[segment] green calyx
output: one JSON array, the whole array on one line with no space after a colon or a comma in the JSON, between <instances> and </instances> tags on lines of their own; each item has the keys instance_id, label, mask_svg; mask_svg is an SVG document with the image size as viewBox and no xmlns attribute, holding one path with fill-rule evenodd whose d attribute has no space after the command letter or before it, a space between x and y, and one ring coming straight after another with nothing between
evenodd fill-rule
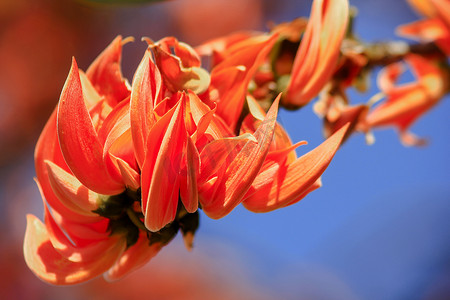
<instances>
[{"instance_id":1,"label":"green calyx","mask_svg":"<svg viewBox=\"0 0 450 300\"><path fill-rule=\"evenodd\" d=\"M144 224L144 216L141 211L137 212L134 207L141 207L141 190L133 191L128 189L119 195L105 196L99 199L99 207L92 212L109 219L108 230L111 235L116 234L125 236L126 240L127 248L133 246L137 241L141 231L146 233L150 245L157 243L164 245L168 244L176 235L180 229L184 237L188 233L194 235L199 225L199 215L198 211L191 213L187 213L181 201L179 201L178 210L175 220L157 232L152 232L147 229Z\"/></svg>"}]
</instances>

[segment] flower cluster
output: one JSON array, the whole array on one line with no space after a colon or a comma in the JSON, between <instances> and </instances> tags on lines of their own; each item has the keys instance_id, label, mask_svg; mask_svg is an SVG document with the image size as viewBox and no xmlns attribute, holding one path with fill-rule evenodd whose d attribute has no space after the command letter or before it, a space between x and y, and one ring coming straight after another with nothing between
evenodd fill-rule
<instances>
[{"instance_id":1,"label":"flower cluster","mask_svg":"<svg viewBox=\"0 0 450 300\"><path fill-rule=\"evenodd\" d=\"M42 280L54 284L77 284L102 274L109 280L116 280L145 264L181 231L186 247L190 250L199 222L199 210L212 219L223 218L240 204L252 212L267 212L294 204L321 185L321 176L343 141L356 131L364 132L370 138L370 130L384 126L398 127L402 143L418 146L424 142L407 131L412 123L437 103L448 91L448 11L440 10L448 3L442 0L413 1L435 9L425 14L441 27L440 35L433 38L438 46L429 48L363 44L348 27L352 18L347 0L313 0L311 17L273 26L270 32L240 32L208 41L194 48L170 36L155 42L144 38L148 45L130 83L121 75L121 47L134 39L117 37L83 73L74 59L57 106L39 138L35 153L36 182L41 192L45 211L44 222L28 214L23 253L28 266ZM295 149L306 142L292 143L288 134L277 121L278 108L298 109L307 105L319 94L314 110L324 121L325 142L298 158ZM379 92L366 103L351 104L346 94L348 87L365 90L364 80L372 67L384 66L378 77ZM416 75L416 81L404 84L397 83L405 63ZM373 104L384 97L378 106Z\"/></svg>"},{"instance_id":2,"label":"flower cluster","mask_svg":"<svg viewBox=\"0 0 450 300\"><path fill-rule=\"evenodd\" d=\"M122 46L131 40L118 37L102 52L85 73L79 69L74 58L57 106L40 136L35 153L36 181L42 194L45 210L44 222L28 214L24 246L25 260L32 271L44 281L55 284L74 284L88 280L103 273L108 280L115 280L146 263L181 230L188 249L192 246L193 236L198 226L199 208L210 218L217 219L225 216L241 203L250 211L265 212L296 203L310 192L321 186L320 178L337 150L346 131L346 126L307 154L297 158L295 149L307 142L292 143L286 132L276 120L281 95L276 96L267 112L252 94L253 86L269 61L269 54L280 41L280 33L274 32L270 34L256 33L243 34L237 39L224 38L195 49L171 36L156 42L147 39L148 46L130 84L123 78L120 65ZM326 4L322 1L315 1L311 23L305 33L313 37L313 31L329 32L332 15L323 18L322 13L329 14L335 5L343 5L340 10L347 11L347 1L339 0ZM294 62L294 73L309 72L313 93L321 88L329 70L336 62L340 42L336 41L330 58L318 68ZM313 38L298 51L307 51L310 58L319 61L324 53L313 49L325 47ZM288 89L289 97L305 99L303 82L293 82ZM201 66L200 54L212 56L210 72ZM343 13L339 32L342 39L347 17ZM316 20L321 20L328 25L324 26Z\"/></svg>"},{"instance_id":3,"label":"flower cluster","mask_svg":"<svg viewBox=\"0 0 450 300\"><path fill-rule=\"evenodd\" d=\"M362 132L366 134L366 139L369 144L375 142L371 130L386 127L394 127L398 129L401 142L406 146L417 146L424 145L426 141L407 131L415 121L438 103L450 91L448 58L450 41L450 6L448 0L408 0L414 8L429 18L424 20L400 26L398 30L398 34L422 41L423 44L411 45L401 42L367 44L360 41L349 28L346 38L342 41L341 56L330 80L321 91L319 99L314 105L314 112L324 120L323 128L324 134L327 138L345 124L350 123L349 129L344 139L348 138L354 132ZM372 96L367 103L351 104L346 91L350 86L362 92L367 90L367 79L371 69L376 66L383 66L378 75L377 85L381 92ZM398 80L406 64L416 79L408 83L399 84Z\"/></svg>"}]
</instances>

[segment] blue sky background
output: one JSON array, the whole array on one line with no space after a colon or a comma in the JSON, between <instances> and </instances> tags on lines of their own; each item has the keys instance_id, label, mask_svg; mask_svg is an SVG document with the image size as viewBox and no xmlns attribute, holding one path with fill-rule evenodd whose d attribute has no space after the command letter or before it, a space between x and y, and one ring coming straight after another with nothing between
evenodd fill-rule
<instances>
[{"instance_id":1,"label":"blue sky background","mask_svg":"<svg viewBox=\"0 0 450 300\"><path fill-rule=\"evenodd\" d=\"M155 258L155 263L177 255L187 260L197 258L217 262L222 277L239 278L275 299L450 299L450 140L449 121L450 100L447 95L440 104L417 122L411 129L416 135L429 137L429 146L421 148L406 148L401 145L395 130L389 129L375 132L376 144L367 146L362 135L354 135L338 152L323 176L323 186L295 205L265 214L253 214L240 206L222 220L212 220L201 214L201 226L197 234L193 253L186 254L179 236ZM145 44L139 42L139 36L149 36L156 40L166 35L177 35L182 41L191 42L178 33L165 12L166 6L177 5L177 1L147 7L113 8L96 12L98 17L92 26L94 34L105 19L109 21L93 44L80 47L75 55L81 68L85 69L103 48L118 34L135 36L138 42L124 48L124 63L132 67L124 67L124 72L129 79L139 60ZM5 208L12 195L27 200L13 209L16 217L19 210L23 218L15 221L10 229L20 243L25 227L25 212L42 216L42 205L38 191L33 182L34 173L32 155L34 145L30 145L22 159L2 171L0 197ZM394 28L398 25L417 20L417 16L404 1L381 0L375 1L349 1L358 8L359 14L355 23L356 33L365 41L377 41L395 39ZM279 119L294 141L306 140L310 143L297 149L299 156L322 143L321 124L310 105L297 112L280 111ZM282 0L263 2L263 23L288 21L296 17L309 15L311 1ZM353 102L364 102L377 92L373 82L368 94L350 93ZM25 188L11 188L11 183L22 182ZM68 56L67 71L71 64ZM9 222L6 213L3 220Z\"/></svg>"},{"instance_id":2,"label":"blue sky background","mask_svg":"<svg viewBox=\"0 0 450 300\"><path fill-rule=\"evenodd\" d=\"M323 187L295 205L267 214L251 214L241 207L222 220L212 221L204 218L197 243L200 247L202 235L220 236L242 251L244 259L259 281L289 299L432 299L442 292L442 299L450 296L450 170L449 96L410 129L415 133L429 138L429 146L422 148L406 148L401 145L394 130L375 131L376 144L367 146L362 135L352 137L339 151L323 177ZM357 34L366 41L379 41L389 39L398 39L393 32L394 27L417 19L417 15L402 1L350 1L358 8L359 13L355 26ZM282 111L279 118L291 136L293 141L307 140L309 145L298 148L298 155L305 153L321 142L320 122L313 113L310 105L301 111L295 112ZM352 102L363 102L377 92L373 81L371 90L363 95L352 93ZM290 2L279 16L288 19L295 17L296 0Z\"/></svg>"}]
</instances>

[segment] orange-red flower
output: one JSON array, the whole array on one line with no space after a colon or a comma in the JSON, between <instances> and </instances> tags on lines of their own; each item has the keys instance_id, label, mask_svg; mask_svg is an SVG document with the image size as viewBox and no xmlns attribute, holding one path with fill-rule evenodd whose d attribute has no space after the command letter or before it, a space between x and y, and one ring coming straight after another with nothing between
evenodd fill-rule
<instances>
[{"instance_id":1,"label":"orange-red flower","mask_svg":"<svg viewBox=\"0 0 450 300\"><path fill-rule=\"evenodd\" d=\"M137 69L131 87L122 76L120 70L121 45L127 41L118 37L97 59L85 74L79 70L74 59L58 105L43 131L37 145L35 155L37 182L44 200L45 214L44 223L29 214L24 246L25 259L29 267L43 280L55 284L75 284L102 274L109 280L118 279L148 261L181 230L188 248L192 247L192 239L198 224L198 207L208 216L217 219L226 215L242 202L252 211L267 211L292 204L320 185L320 176L329 164L347 128L340 130L316 149L297 159L294 150L300 143L292 145L286 133L276 121L280 96L276 98L268 112L264 112L254 100L247 99L251 114L242 120L243 109L251 78L275 41L276 36L267 36L249 40L226 55L210 74L202 68L197 54L190 46L170 37L156 42L149 41L149 47Z\"/></svg>"},{"instance_id":2,"label":"orange-red flower","mask_svg":"<svg viewBox=\"0 0 450 300\"><path fill-rule=\"evenodd\" d=\"M442 50L446 55L450 55L450 2L447 0L409 0L408 2L420 13L427 17L425 19L401 26L398 29L399 34L408 37L420 40L425 42L434 41Z\"/></svg>"},{"instance_id":3,"label":"orange-red flower","mask_svg":"<svg viewBox=\"0 0 450 300\"><path fill-rule=\"evenodd\" d=\"M133 148L123 143L129 136L126 124L127 115L123 113L128 104L127 92L118 84L108 84L108 82L123 82L120 70L116 67L120 60L121 45L124 41L119 37L104 51L90 68L87 76L79 70L74 60L62 92L59 105L50 118L42 133L36 146L35 159L37 182L44 200L45 212L44 224L34 216L28 215L24 246L24 256L29 267L38 277L47 282L55 284L73 284L85 281L104 273L107 278L114 279L119 278L155 255L161 247L161 243L148 244L146 235L140 234L110 205L117 196L106 196L121 194L126 188L133 189L138 187L139 177L134 159ZM129 254L138 251L146 252L145 256L135 257ZM114 220L104 217L116 213ZM102 82L95 88L91 82ZM107 103L117 104L114 108Z\"/></svg>"},{"instance_id":4,"label":"orange-red flower","mask_svg":"<svg viewBox=\"0 0 450 300\"><path fill-rule=\"evenodd\" d=\"M283 99L283 104L290 106L297 107L306 105L310 100L318 94L330 78L335 70L340 51L341 43L344 37L346 31L348 19L348 0L315 0L313 3L310 18L303 36L293 64L290 81L289 81L286 94Z\"/></svg>"},{"instance_id":5,"label":"orange-red flower","mask_svg":"<svg viewBox=\"0 0 450 300\"><path fill-rule=\"evenodd\" d=\"M247 75L244 81L244 86L248 86L248 80L253 78L258 88L251 93L257 98L264 99L266 95L271 93L269 86L278 85L277 91L286 91L281 100L283 105L287 107L297 107L305 105L317 95L331 77L336 69L342 41L346 31L348 19L348 0L314 0L310 17L305 29L305 19L298 19L290 23L285 23L274 27L272 31L272 42L267 41L261 50L257 60L247 62L253 62L253 69ZM252 51L258 50L257 43L267 38L264 33L252 32L241 32L224 37L212 40L195 48L200 55L212 55L213 74L225 69L219 65L231 67L221 62L232 54L238 57L243 57L244 53L238 54L245 49ZM275 61L270 61L268 54L272 51L279 51L283 40L288 40L295 44L298 40L303 32L298 50L293 58L290 53L277 53ZM233 71L228 70L226 77L237 78L240 67ZM234 103L229 103L230 109L242 106ZM247 71L249 65L243 65ZM285 75L281 78L275 78L274 73L278 77ZM278 42L273 38L279 37ZM264 69L275 68L269 71ZM226 81L231 83L231 78ZM234 64L233 60L227 60Z\"/></svg>"},{"instance_id":6,"label":"orange-red flower","mask_svg":"<svg viewBox=\"0 0 450 300\"><path fill-rule=\"evenodd\" d=\"M247 38L241 39L241 36L229 36L224 39L213 41L197 49L203 53L213 53L217 64L211 69L211 83L209 88L205 94L200 95L203 101L217 107L217 114L223 118L234 132L240 120L241 113L245 103L245 99L249 92L249 84L257 72L259 67L265 62L269 53L276 41L278 35L268 35L262 34L253 36L249 34ZM228 46L223 48L223 43ZM219 58L219 52L222 59Z\"/></svg>"},{"instance_id":7,"label":"orange-red flower","mask_svg":"<svg viewBox=\"0 0 450 300\"><path fill-rule=\"evenodd\" d=\"M333 135L320 145L297 159L295 149L299 146L308 144L304 141L292 144L287 134L284 130L281 125L277 123L275 129L275 136L270 146L267 156L261 169L244 198L243 205L248 209L255 212L267 212L294 204L302 199L309 193L318 188L322 185L320 177L328 166L341 143L348 129L349 125L345 125ZM270 112L266 115L256 101L249 99L249 105L251 113L244 121L241 130L244 132L252 131L255 126L265 122Z\"/></svg>"},{"instance_id":8,"label":"orange-red flower","mask_svg":"<svg viewBox=\"0 0 450 300\"><path fill-rule=\"evenodd\" d=\"M361 130L367 133L367 126L365 126L365 119L369 109L369 105L361 104L353 105L349 104L343 87L330 90L326 87L321 94L319 100L314 105L314 110L317 115L323 119L323 135L327 138L336 132L348 123L349 127L343 141L344 141L355 131ZM371 137L368 134L367 137Z\"/></svg>"},{"instance_id":9,"label":"orange-red flower","mask_svg":"<svg viewBox=\"0 0 450 300\"><path fill-rule=\"evenodd\" d=\"M367 124L370 128L386 126L394 126L398 128L402 143L409 146L424 144L425 140L416 137L408 131L409 127L422 115L437 104L444 94L446 89L448 88L447 84L448 77L434 62L417 55L407 55L406 62L414 73L416 77L416 81L404 84L396 84L397 79L403 71L403 63L396 63L389 65L382 70L378 78L378 84L380 89L386 96L386 100L369 112L366 119Z\"/></svg>"}]
</instances>

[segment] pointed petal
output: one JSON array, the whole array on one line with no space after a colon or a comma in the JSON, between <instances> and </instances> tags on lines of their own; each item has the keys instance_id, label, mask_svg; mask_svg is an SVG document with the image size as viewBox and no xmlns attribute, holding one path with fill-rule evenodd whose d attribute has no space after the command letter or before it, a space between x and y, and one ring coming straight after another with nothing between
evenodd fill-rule
<instances>
[{"instance_id":1,"label":"pointed petal","mask_svg":"<svg viewBox=\"0 0 450 300\"><path fill-rule=\"evenodd\" d=\"M254 132L256 128L265 117L266 113L259 104L252 96L247 96L247 101L249 108L250 113L244 120L241 125L241 133L246 132ZM271 144L269 151L269 154L274 151L284 150L292 147L292 142L289 136L282 126L278 122L275 127L274 135L274 139ZM297 157L295 151L291 151L288 156L288 163L294 161ZM291 149L294 149L300 145L299 143Z\"/></svg>"},{"instance_id":2,"label":"pointed petal","mask_svg":"<svg viewBox=\"0 0 450 300\"><path fill-rule=\"evenodd\" d=\"M61 214L63 213L66 219L75 222L83 223L87 223L99 221L99 217L95 215L87 216L86 212L80 213L78 212L82 209L78 208L74 209L75 205L69 200L65 198L62 202L51 188L51 184L48 178L46 184L48 189L51 189L47 193L53 200L58 205L56 205L58 209L54 209L55 213ZM37 185L43 201L45 202L46 199L44 195L44 191L39 181L35 179Z\"/></svg>"},{"instance_id":3,"label":"pointed petal","mask_svg":"<svg viewBox=\"0 0 450 300\"><path fill-rule=\"evenodd\" d=\"M101 143L104 143L103 154L103 158L110 174L118 181L124 182L127 187L130 183L128 175L125 179L123 176L124 167L134 174L137 173L138 167L136 162L135 153L132 140L130 124L129 101L124 100L115 107L104 121L98 135ZM125 165L119 166L118 160L122 161ZM126 183L125 180L129 180ZM127 173L132 174L127 171Z\"/></svg>"},{"instance_id":4,"label":"pointed petal","mask_svg":"<svg viewBox=\"0 0 450 300\"><path fill-rule=\"evenodd\" d=\"M199 154L191 138L187 136L186 154L182 161L181 175L180 196L183 204L185 208L188 213L192 213L196 211L198 207L198 194L197 181L199 174L199 167L200 161Z\"/></svg>"},{"instance_id":5,"label":"pointed petal","mask_svg":"<svg viewBox=\"0 0 450 300\"><path fill-rule=\"evenodd\" d=\"M120 65L121 57L122 45L127 42L133 40L133 39L128 38L123 41L121 36L117 36L113 41L96 59L87 70L86 74L98 92L105 97L108 104L113 107L118 103L129 96L130 93L126 79L123 78Z\"/></svg>"},{"instance_id":6,"label":"pointed petal","mask_svg":"<svg viewBox=\"0 0 450 300\"><path fill-rule=\"evenodd\" d=\"M445 38L448 34L448 32L440 20L435 18L436 19L426 19L417 21L403 25L397 27L396 32L401 36L420 41L425 42L435 41L439 39Z\"/></svg>"},{"instance_id":7,"label":"pointed petal","mask_svg":"<svg viewBox=\"0 0 450 300\"><path fill-rule=\"evenodd\" d=\"M175 219L179 196L180 172L181 159L185 154L186 141L187 135L184 123L184 104L183 95L177 105L159 120L155 124L150 131L147 141L146 157L142 169L141 177L142 195L142 210L145 216L145 226L151 231L157 231Z\"/></svg>"},{"instance_id":8,"label":"pointed petal","mask_svg":"<svg viewBox=\"0 0 450 300\"><path fill-rule=\"evenodd\" d=\"M215 183L216 187L213 193L201 195L200 201L205 214L214 219L220 218L226 215L243 200L244 195L248 190L262 167L272 141L277 115L280 96L278 96L267 113L266 117L256 131L254 135L258 142L248 141L236 157L229 166L223 176L219 177Z\"/></svg>"},{"instance_id":9,"label":"pointed petal","mask_svg":"<svg viewBox=\"0 0 450 300\"><path fill-rule=\"evenodd\" d=\"M140 186L140 177L139 173L134 170L128 163L121 159L117 157L114 157L115 161L119 168L122 177L124 182L127 187L133 190L137 190Z\"/></svg>"},{"instance_id":10,"label":"pointed petal","mask_svg":"<svg viewBox=\"0 0 450 300\"><path fill-rule=\"evenodd\" d=\"M72 242L59 226L53 218L48 208L44 202L45 215L45 224L48 235L54 249L65 258L73 262L90 262L98 259L98 256L109 250L114 244L119 242L119 236L111 236L107 233L100 239L81 247L73 244Z\"/></svg>"},{"instance_id":11,"label":"pointed petal","mask_svg":"<svg viewBox=\"0 0 450 300\"><path fill-rule=\"evenodd\" d=\"M95 130L84 102L78 70L75 60L73 60L72 67L63 89L58 107L57 126L59 142L65 160L74 175L88 188L98 193L105 194L119 194L124 188L123 184L113 180L109 174L103 160L103 148L99 141L97 134Z\"/></svg>"},{"instance_id":12,"label":"pointed petal","mask_svg":"<svg viewBox=\"0 0 450 300\"><path fill-rule=\"evenodd\" d=\"M79 214L93 217L97 217L100 221L100 217L91 211L98 209L98 203L99 195L96 193L90 190L83 185L72 175L52 162L47 160L45 162L47 166L49 176L49 180L52 187L53 191L58 198L66 207Z\"/></svg>"},{"instance_id":13,"label":"pointed petal","mask_svg":"<svg viewBox=\"0 0 450 300\"><path fill-rule=\"evenodd\" d=\"M268 212L284 206L289 205L303 198L309 192L319 187L317 182L322 174L328 166L340 145L349 125L347 124L332 136L316 148L299 158L291 164L286 165L281 162L273 165L258 175L253 184L252 189L247 196L243 203L246 208L255 212Z\"/></svg>"},{"instance_id":14,"label":"pointed petal","mask_svg":"<svg viewBox=\"0 0 450 300\"><path fill-rule=\"evenodd\" d=\"M130 184L130 181L124 182L130 178L123 178L124 165L120 166L119 167L118 160L120 160L127 165L127 169L134 173L138 173L138 167L136 161L131 132L129 110L128 105L124 105L121 109L117 110L126 100L118 104L105 121L99 133L99 138L104 139L103 158L108 171L115 180L122 182L126 185Z\"/></svg>"},{"instance_id":15,"label":"pointed petal","mask_svg":"<svg viewBox=\"0 0 450 300\"><path fill-rule=\"evenodd\" d=\"M272 161L281 161L287 159L286 162L288 164L296 160L296 155L294 159L292 153L294 152L295 154L295 149L300 146L305 145L308 143L305 141L300 141L295 144L286 145L286 147L284 148L279 149L271 151L268 153L264 166L269 162Z\"/></svg>"},{"instance_id":16,"label":"pointed petal","mask_svg":"<svg viewBox=\"0 0 450 300\"><path fill-rule=\"evenodd\" d=\"M283 102L288 105L301 106L306 105L312 98L316 96L335 71L342 41L346 31L348 19L348 0L314 0L309 21L296 55L292 69L292 76Z\"/></svg>"},{"instance_id":17,"label":"pointed petal","mask_svg":"<svg viewBox=\"0 0 450 300\"><path fill-rule=\"evenodd\" d=\"M205 133L209 134L214 139L219 139L223 137L228 137L234 135L232 130L226 125L224 121L215 115L216 108L210 109L207 105L203 103L197 95L189 91L189 106L192 118L197 126L197 132L195 132L195 138L199 139L202 134Z\"/></svg>"},{"instance_id":18,"label":"pointed petal","mask_svg":"<svg viewBox=\"0 0 450 300\"><path fill-rule=\"evenodd\" d=\"M233 130L236 125L242 110L250 81L259 67L264 61L277 39L277 35L261 36L253 38L249 43L230 54L219 64L213 70L211 76L211 86L219 92L219 100L217 103L217 114L221 116ZM230 78L234 78L233 86L225 85L217 78L227 76L225 72L236 74ZM236 70L241 72L236 73Z\"/></svg>"},{"instance_id":19,"label":"pointed petal","mask_svg":"<svg viewBox=\"0 0 450 300\"><path fill-rule=\"evenodd\" d=\"M27 227L25 235L23 248L25 260L28 266L39 278L48 283L59 285L67 285L80 283L96 277L106 271L117 259L124 250L126 245L125 241L115 243L111 248L102 255L98 255L98 259L92 261L87 263L70 261L57 252L52 245L45 227L39 219L32 215L27 215Z\"/></svg>"},{"instance_id":20,"label":"pointed petal","mask_svg":"<svg viewBox=\"0 0 450 300\"><path fill-rule=\"evenodd\" d=\"M130 104L130 118L133 142L136 158L138 165L142 168L144 160L147 141L147 137L151 128L156 121L154 113L154 105L161 100L162 84L161 74L152 61L150 57L150 53L146 52L144 57L139 66L134 77L133 81Z\"/></svg>"},{"instance_id":21,"label":"pointed petal","mask_svg":"<svg viewBox=\"0 0 450 300\"><path fill-rule=\"evenodd\" d=\"M93 107L99 103L102 99L102 98L87 77L85 73L80 70L79 71L80 79L82 87L84 99L86 103L86 107L89 109Z\"/></svg>"},{"instance_id":22,"label":"pointed petal","mask_svg":"<svg viewBox=\"0 0 450 300\"><path fill-rule=\"evenodd\" d=\"M217 170L224 165L228 166L237 155L244 145L249 141L257 143L256 138L251 134L247 133L236 137L228 138L224 138L212 141L206 145L200 153L201 169L199 180L199 183L202 184L209 180L211 176L216 176Z\"/></svg>"},{"instance_id":23,"label":"pointed petal","mask_svg":"<svg viewBox=\"0 0 450 300\"><path fill-rule=\"evenodd\" d=\"M376 127L394 125L398 127L401 131L405 130L421 115L431 108L436 103L429 96L426 90L414 83L413 84L405 85L391 93L387 99L368 113L366 120L369 127Z\"/></svg>"},{"instance_id":24,"label":"pointed petal","mask_svg":"<svg viewBox=\"0 0 450 300\"><path fill-rule=\"evenodd\" d=\"M98 132L98 137L101 144L105 144L106 141L112 130L116 127L120 126L120 128L124 128L120 134L124 131L130 127L130 118L129 114L130 110L130 103L129 99L121 102L117 105L108 113L106 118L104 119Z\"/></svg>"},{"instance_id":25,"label":"pointed petal","mask_svg":"<svg viewBox=\"0 0 450 300\"><path fill-rule=\"evenodd\" d=\"M109 282L117 280L122 278L136 269L140 267L145 264L158 253L162 246L157 243L149 245L148 240L146 234L141 235L136 244L129 248L124 252L113 266L104 274L104 278Z\"/></svg>"},{"instance_id":26,"label":"pointed petal","mask_svg":"<svg viewBox=\"0 0 450 300\"><path fill-rule=\"evenodd\" d=\"M52 210L51 214L58 227L67 235L72 243L78 247L84 247L92 243L100 240L104 240L110 234L108 230L109 220L102 217L100 221L92 221L86 218L86 221L84 222L71 221L54 210Z\"/></svg>"},{"instance_id":27,"label":"pointed petal","mask_svg":"<svg viewBox=\"0 0 450 300\"><path fill-rule=\"evenodd\" d=\"M48 169L45 161L50 160L66 171L70 172L68 167L65 162L60 149L59 146L56 128L56 109L55 109L43 130L36 145L35 154L35 167L37 178L38 187L42 196L49 204L53 209L64 215L69 219L76 221L80 221L84 220L86 216L77 213L69 208L62 202L58 198L53 191L49 178Z\"/></svg>"}]
</instances>

